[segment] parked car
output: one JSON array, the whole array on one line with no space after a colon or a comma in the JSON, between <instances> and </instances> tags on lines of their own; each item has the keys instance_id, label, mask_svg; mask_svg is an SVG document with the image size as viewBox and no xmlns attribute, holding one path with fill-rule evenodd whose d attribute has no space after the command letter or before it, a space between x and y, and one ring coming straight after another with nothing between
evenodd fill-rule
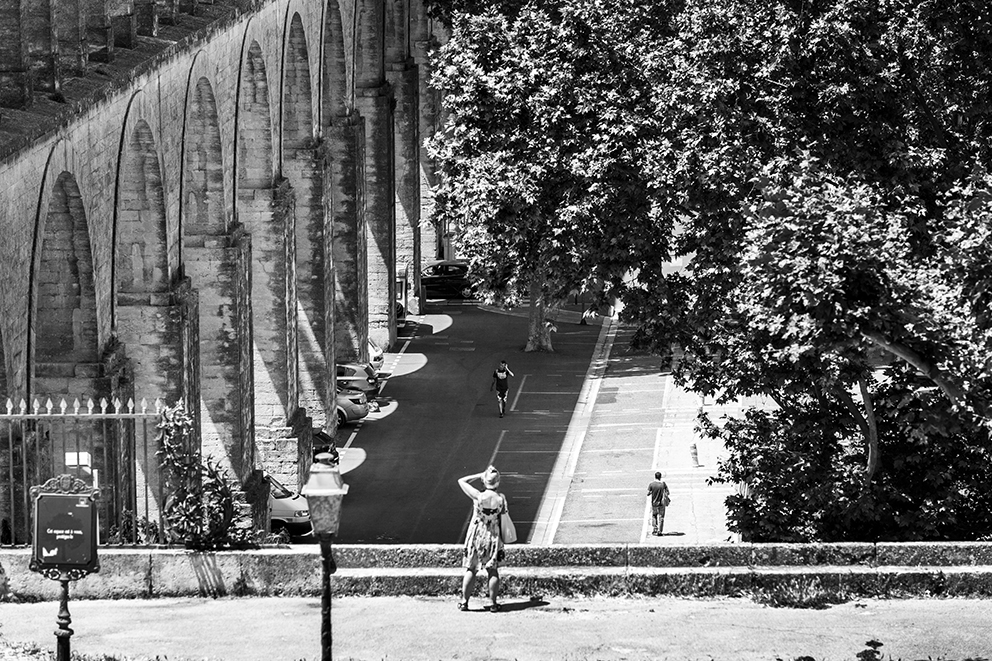
<instances>
[{"instance_id":1,"label":"parked car","mask_svg":"<svg viewBox=\"0 0 992 661\"><path fill-rule=\"evenodd\" d=\"M294 493L269 474L266 477L270 485L268 503L268 512L271 532L277 534L284 532L291 538L313 535L307 499L299 493Z\"/></svg>"},{"instance_id":2,"label":"parked car","mask_svg":"<svg viewBox=\"0 0 992 661\"><path fill-rule=\"evenodd\" d=\"M347 363L338 363L336 367L337 386L363 391L368 398L373 398L377 395L379 388L379 380L371 364Z\"/></svg>"},{"instance_id":3,"label":"parked car","mask_svg":"<svg viewBox=\"0 0 992 661\"><path fill-rule=\"evenodd\" d=\"M382 368L384 361L384 351L372 339L368 339L368 343L369 361L375 371L378 372Z\"/></svg>"},{"instance_id":4,"label":"parked car","mask_svg":"<svg viewBox=\"0 0 992 661\"><path fill-rule=\"evenodd\" d=\"M421 283L427 295L446 298L466 298L472 295L472 284L468 277L469 266L468 262L461 260L442 260L428 263L422 272Z\"/></svg>"},{"instance_id":5,"label":"parked car","mask_svg":"<svg viewBox=\"0 0 992 661\"><path fill-rule=\"evenodd\" d=\"M348 388L338 387L336 391L336 409L339 424L343 424L361 419L367 416L369 412L368 398L363 391Z\"/></svg>"}]
</instances>

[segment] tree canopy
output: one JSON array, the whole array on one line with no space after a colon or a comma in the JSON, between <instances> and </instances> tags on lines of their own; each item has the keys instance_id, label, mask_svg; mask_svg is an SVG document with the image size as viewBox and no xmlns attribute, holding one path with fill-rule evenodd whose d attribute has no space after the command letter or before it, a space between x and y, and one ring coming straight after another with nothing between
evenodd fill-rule
<instances>
[{"instance_id":1,"label":"tree canopy","mask_svg":"<svg viewBox=\"0 0 992 661\"><path fill-rule=\"evenodd\" d=\"M490 9L480 14L456 14L451 37L438 56L433 84L442 91L448 121L430 145L441 174L436 213L457 228L461 254L470 260L480 295L490 302L516 305L526 300L531 304L531 329L527 349L551 349L550 337L543 322L550 311L570 292L587 288L596 282L618 280L634 266L666 256L674 215L661 213L654 203L655 140L659 124L649 81L639 59L656 37L651 31L666 21L643 22L644 11L659 12L654 3L572 2L561 0L527 6L514 16Z\"/></svg>"},{"instance_id":2,"label":"tree canopy","mask_svg":"<svg viewBox=\"0 0 992 661\"><path fill-rule=\"evenodd\" d=\"M539 310L572 290L598 283L625 303L621 319L638 326L638 343L669 358L678 384L725 400L763 394L778 403L778 412L735 421L724 430L702 423L733 450L718 479L754 486L732 509L735 525L764 539L869 533L888 515L893 530L926 519L930 536L951 534L935 522L943 507L912 492L914 483L954 497L973 537L992 532L975 488L980 469L990 467L992 412L992 177L989 173L992 90L992 7L984 0L561 0L504 3L482 12L452 0L452 39L440 54L436 83L444 92L450 120L433 144L443 174L438 210L461 229L461 244L488 300L515 303L529 294ZM788 498L773 495L790 485L815 483L825 498L776 521ZM673 257L687 264L681 270L664 267ZM784 477L793 468L809 480Z\"/></svg>"}]
</instances>

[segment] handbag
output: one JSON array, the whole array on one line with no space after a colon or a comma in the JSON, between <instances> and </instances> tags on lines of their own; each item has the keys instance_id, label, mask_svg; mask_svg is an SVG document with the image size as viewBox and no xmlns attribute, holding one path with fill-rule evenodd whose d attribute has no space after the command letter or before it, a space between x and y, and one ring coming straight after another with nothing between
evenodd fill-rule
<instances>
[{"instance_id":1,"label":"handbag","mask_svg":"<svg viewBox=\"0 0 992 661\"><path fill-rule=\"evenodd\" d=\"M517 533L513 522L509 515L506 503L505 496L503 496L503 506L499 521L500 533L500 538L503 543L513 543L517 541Z\"/></svg>"}]
</instances>

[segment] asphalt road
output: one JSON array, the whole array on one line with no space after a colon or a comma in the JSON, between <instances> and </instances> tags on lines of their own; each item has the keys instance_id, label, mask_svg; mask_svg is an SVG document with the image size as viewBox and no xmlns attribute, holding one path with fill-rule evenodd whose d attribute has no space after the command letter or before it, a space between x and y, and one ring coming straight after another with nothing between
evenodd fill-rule
<instances>
[{"instance_id":1,"label":"asphalt road","mask_svg":"<svg viewBox=\"0 0 992 661\"><path fill-rule=\"evenodd\" d=\"M345 475L350 490L343 506L339 543L456 543L462 540L470 514L470 502L456 484L460 476L481 471L492 462L503 474L502 486L521 539L527 539L567 431L600 331L599 325L562 324L553 337L554 353L523 352L528 324L524 316L487 311L472 304L434 302L426 314L404 328L381 370L387 377L380 400L381 411L370 415L352 434L344 433L345 445L365 450L365 461ZM495 394L489 390L493 371L501 359L506 359L512 372L506 417L499 418Z\"/></svg>"}]
</instances>

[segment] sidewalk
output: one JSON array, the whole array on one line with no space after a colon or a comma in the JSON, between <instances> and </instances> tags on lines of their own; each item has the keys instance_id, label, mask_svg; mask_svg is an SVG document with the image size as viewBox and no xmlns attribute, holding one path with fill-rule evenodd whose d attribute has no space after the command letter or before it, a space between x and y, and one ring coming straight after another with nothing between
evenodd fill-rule
<instances>
[{"instance_id":1,"label":"sidewalk","mask_svg":"<svg viewBox=\"0 0 992 661\"><path fill-rule=\"evenodd\" d=\"M802 656L822 661L855 660L867 641L880 640L883 659L958 659L992 657L992 644L988 636L988 602L969 600L906 600L853 602L820 610L771 609L745 600L619 599L566 599L506 600L504 612L493 614L481 610L482 600L473 600L471 613L457 612L454 598L342 598L332 601L334 659L383 660L514 659L520 661L640 661L670 659L733 661L792 661ZM319 599L259 598L254 599L180 599L71 602L73 652L133 658L218 659L246 661L319 660ZM0 604L0 639L36 644L53 651L57 603L34 604ZM0 645L0 659L37 657L6 657Z\"/></svg>"}]
</instances>

